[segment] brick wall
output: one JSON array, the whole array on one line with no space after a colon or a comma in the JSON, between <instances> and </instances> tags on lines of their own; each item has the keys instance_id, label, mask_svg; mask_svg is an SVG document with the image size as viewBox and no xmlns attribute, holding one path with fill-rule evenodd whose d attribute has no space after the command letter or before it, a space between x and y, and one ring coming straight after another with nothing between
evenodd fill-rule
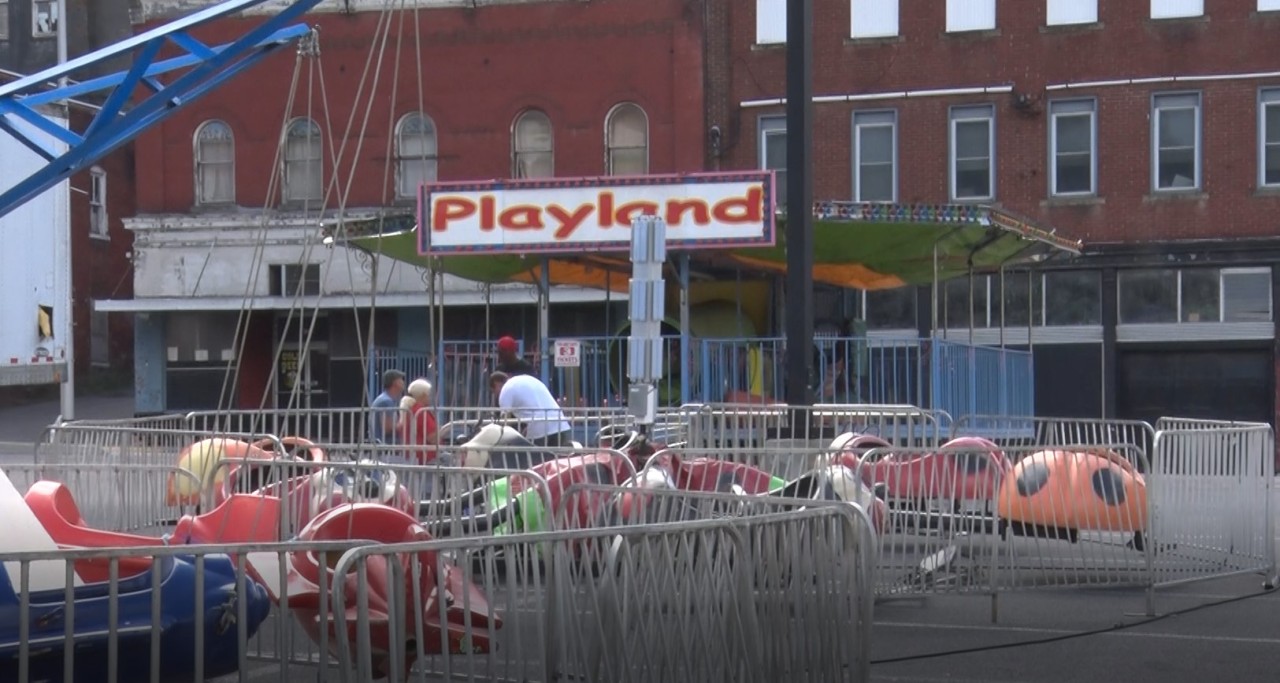
<instances>
[{"instance_id":1,"label":"brick wall","mask_svg":"<svg viewBox=\"0 0 1280 683\"><path fill-rule=\"evenodd\" d=\"M1149 3L1101 0L1099 25L1068 29L1044 26L1044 1L999 0L996 31L965 35L945 34L945 3L932 0L901 0L899 38L850 41L848 0L815 0L814 89L816 96L1012 85L1014 94L917 98L815 105L815 195L820 198L852 198L852 111L895 108L899 116L899 198L906 203L947 201L948 107L959 104L992 103L996 110L997 202L1039 218L1072 236L1095 242L1277 235L1280 197L1257 191L1257 89L1263 85L1280 86L1278 77L1141 85L1049 92L1045 85L1065 82L1278 71L1272 48L1280 19L1256 13L1253 0L1221 0L1208 4L1209 18L1157 21L1146 19ZM785 93L785 48L755 45L755 2L743 2L730 19L728 31L733 53L727 109L742 133L725 158L725 167L749 168L758 165L758 117L783 113L783 107L741 108L741 101L782 97ZM1188 89L1203 93L1203 192L1173 199L1151 197L1151 94ZM1059 205L1048 201L1048 99L1085 96L1098 98L1099 200ZM1029 110L1014 106L1015 93L1032 97Z\"/></svg>"},{"instance_id":2,"label":"brick wall","mask_svg":"<svg viewBox=\"0 0 1280 683\"><path fill-rule=\"evenodd\" d=\"M74 337L77 372L82 373L90 369L93 300L98 299L127 299L132 297L133 274L130 260L127 255L132 250L132 234L123 228L123 219L134 215L135 196L133 148L127 145L94 162L107 176L107 210L109 226L109 240L90 237L90 173L87 169L71 177L70 209L71 215L72 287ZM110 315L109 356L112 367L128 368L133 357L133 320L128 314ZM71 122L72 129L83 131L92 117L82 109L72 109Z\"/></svg>"},{"instance_id":3,"label":"brick wall","mask_svg":"<svg viewBox=\"0 0 1280 683\"><path fill-rule=\"evenodd\" d=\"M697 7L677 0L596 0L423 10L420 15L423 108L436 124L439 138L439 177L441 181L500 178L511 176L511 127L516 116L527 107L541 107L551 118L555 139L555 172L559 176L601 175L604 171L604 120L611 107L626 100L640 104L649 116L650 170L654 173L701 171L704 162L702 14ZM139 208L143 213L188 211L193 205L192 136L200 122L217 117L231 124L236 136L237 200L241 206L262 206L271 173L295 60L292 53L281 53L219 89L144 136L138 143ZM320 29L322 55L310 89L305 63L293 116L305 115L310 101L311 117L341 140L354 109L359 132L371 86L357 100L357 91L377 33L379 13L365 12L352 15L313 14L306 20ZM348 206L380 205L387 196L388 131L398 117L419 108L417 57L411 11L392 19L387 51L356 165ZM236 38L255 20L223 20L200 34L215 45ZM354 132L340 168L340 187L345 189L357 140ZM327 88L328 118L318 84L322 74Z\"/></svg>"}]
</instances>

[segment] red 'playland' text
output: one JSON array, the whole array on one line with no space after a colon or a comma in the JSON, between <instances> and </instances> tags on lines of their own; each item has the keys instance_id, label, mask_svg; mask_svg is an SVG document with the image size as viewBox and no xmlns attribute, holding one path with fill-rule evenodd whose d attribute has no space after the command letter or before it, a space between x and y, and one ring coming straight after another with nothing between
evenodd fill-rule
<instances>
[{"instance_id":1,"label":"red 'playland' text","mask_svg":"<svg viewBox=\"0 0 1280 683\"><path fill-rule=\"evenodd\" d=\"M618 203L612 191L599 191L594 202L567 207L556 204L528 204L514 205L499 209L497 199L494 194L483 194L476 198L444 195L432 203L431 226L432 232L446 232L453 223L461 221L478 222L481 231L535 231L550 230L556 241L568 241L582 227L606 229L617 227L629 228L633 219L642 215L658 215L664 218L669 227L703 227L713 225L761 225L764 220L763 189L754 186L742 194L711 202L694 198L669 199L662 202L643 200Z\"/></svg>"}]
</instances>

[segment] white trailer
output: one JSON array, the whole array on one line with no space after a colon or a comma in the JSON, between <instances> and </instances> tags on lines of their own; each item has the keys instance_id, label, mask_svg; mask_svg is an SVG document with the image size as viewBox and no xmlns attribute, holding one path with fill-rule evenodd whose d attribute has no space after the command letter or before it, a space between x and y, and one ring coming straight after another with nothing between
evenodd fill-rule
<instances>
[{"instance_id":1,"label":"white trailer","mask_svg":"<svg viewBox=\"0 0 1280 683\"><path fill-rule=\"evenodd\" d=\"M0 218L0 386L35 385L66 383L70 379L67 364L73 352L72 328L69 181L64 181ZM45 167L47 161L6 132L0 129L0 193ZM14 117L6 117L8 122L36 135L42 146L56 156L67 152L67 144L47 134L39 133ZM66 117L46 114L46 118L60 127L67 128Z\"/></svg>"}]
</instances>

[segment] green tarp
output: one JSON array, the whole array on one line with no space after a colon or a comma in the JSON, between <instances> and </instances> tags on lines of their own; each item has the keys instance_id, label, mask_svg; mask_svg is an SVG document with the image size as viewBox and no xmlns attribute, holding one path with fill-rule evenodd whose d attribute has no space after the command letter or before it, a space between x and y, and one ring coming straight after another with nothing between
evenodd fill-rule
<instances>
[{"instance_id":1,"label":"green tarp","mask_svg":"<svg viewBox=\"0 0 1280 683\"><path fill-rule=\"evenodd\" d=\"M939 281L970 273L991 271L1051 252L1079 253L1080 243L1061 238L1023 218L990 207L943 205L898 205L827 202L816 205L814 224L815 281L836 286L873 290L931 283L935 277L935 253ZM413 217L403 216L346 223L339 237L359 248L424 267L430 258L419 254ZM488 254L439 257L442 271L469 280L492 283L537 281L544 258L540 255ZM551 284L626 290L626 277L605 277L609 264L592 259L614 257L614 270L627 271L626 252L596 255L549 255L546 261ZM781 273L786 270L785 218L778 217L778 244L772 247L733 249L727 254L738 266ZM702 253L695 251L690 254L698 261ZM718 252L718 261L723 262L726 254Z\"/></svg>"}]
</instances>

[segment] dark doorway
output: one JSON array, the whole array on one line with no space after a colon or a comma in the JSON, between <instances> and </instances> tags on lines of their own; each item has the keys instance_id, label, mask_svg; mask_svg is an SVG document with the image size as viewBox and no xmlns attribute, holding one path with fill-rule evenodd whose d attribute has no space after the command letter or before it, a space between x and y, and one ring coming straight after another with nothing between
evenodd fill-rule
<instances>
[{"instance_id":1,"label":"dark doorway","mask_svg":"<svg viewBox=\"0 0 1280 683\"><path fill-rule=\"evenodd\" d=\"M1272 423L1274 414L1274 361L1270 349L1159 349L1123 350L1118 353L1118 417L1153 422L1162 416L1262 422Z\"/></svg>"}]
</instances>

